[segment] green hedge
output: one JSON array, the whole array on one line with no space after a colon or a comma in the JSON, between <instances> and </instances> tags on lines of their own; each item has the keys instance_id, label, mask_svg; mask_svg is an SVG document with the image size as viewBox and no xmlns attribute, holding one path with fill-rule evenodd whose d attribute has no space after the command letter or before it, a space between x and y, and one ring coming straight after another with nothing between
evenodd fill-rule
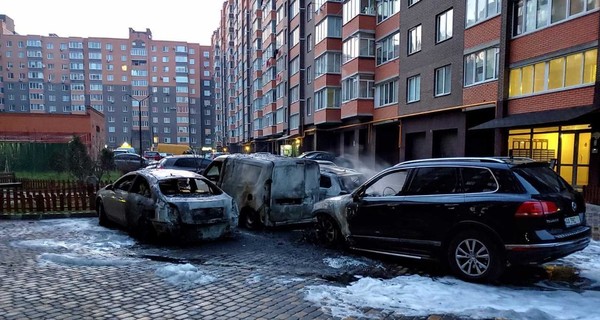
<instances>
[{"instance_id":1,"label":"green hedge","mask_svg":"<svg viewBox=\"0 0 600 320\"><path fill-rule=\"evenodd\" d=\"M24 171L35 172L58 171L64 171L65 159L67 152L67 143L42 143L20 142L0 142L0 171L7 169L10 171Z\"/></svg>"}]
</instances>

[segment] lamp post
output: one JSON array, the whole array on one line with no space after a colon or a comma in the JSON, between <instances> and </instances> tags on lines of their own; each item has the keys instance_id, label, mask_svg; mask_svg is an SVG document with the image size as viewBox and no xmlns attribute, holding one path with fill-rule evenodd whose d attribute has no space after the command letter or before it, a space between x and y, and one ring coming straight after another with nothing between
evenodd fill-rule
<instances>
[{"instance_id":1,"label":"lamp post","mask_svg":"<svg viewBox=\"0 0 600 320\"><path fill-rule=\"evenodd\" d=\"M138 119L139 121L138 125L139 131L139 135L140 143L139 141L140 151L140 167L143 167L143 154L142 133L142 123L141 110L142 102L146 100L152 96L152 92L149 94L141 100L136 98L129 94L127 94L131 99L138 102ZM150 133L151 135L151 140L152 138L152 134L154 133Z\"/></svg>"}]
</instances>

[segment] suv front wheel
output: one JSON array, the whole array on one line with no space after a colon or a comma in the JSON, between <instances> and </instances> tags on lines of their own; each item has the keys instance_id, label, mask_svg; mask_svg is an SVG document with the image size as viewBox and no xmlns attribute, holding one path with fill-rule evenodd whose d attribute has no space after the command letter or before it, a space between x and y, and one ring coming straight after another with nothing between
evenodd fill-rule
<instances>
[{"instance_id":1,"label":"suv front wheel","mask_svg":"<svg viewBox=\"0 0 600 320\"><path fill-rule=\"evenodd\" d=\"M493 281L497 279L503 271L505 265L501 252L497 247L496 243L480 232L469 231L460 233L451 240L447 253L449 265L454 274L463 280L476 282Z\"/></svg>"}]
</instances>

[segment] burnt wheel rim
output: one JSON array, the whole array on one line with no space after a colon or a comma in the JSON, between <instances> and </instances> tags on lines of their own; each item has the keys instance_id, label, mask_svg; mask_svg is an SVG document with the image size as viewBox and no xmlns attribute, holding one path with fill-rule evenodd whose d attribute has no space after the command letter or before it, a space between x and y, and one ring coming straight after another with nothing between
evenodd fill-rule
<instances>
[{"instance_id":1,"label":"burnt wheel rim","mask_svg":"<svg viewBox=\"0 0 600 320\"><path fill-rule=\"evenodd\" d=\"M460 271L466 275L475 277L483 275L489 268L491 260L489 249L480 241L476 239L463 239L457 246L455 252L455 261Z\"/></svg>"},{"instance_id":2,"label":"burnt wheel rim","mask_svg":"<svg viewBox=\"0 0 600 320\"><path fill-rule=\"evenodd\" d=\"M324 218L320 220L320 224L321 234L324 240L329 243L335 242L337 237L337 231L335 226L331 220L332 219Z\"/></svg>"}]
</instances>

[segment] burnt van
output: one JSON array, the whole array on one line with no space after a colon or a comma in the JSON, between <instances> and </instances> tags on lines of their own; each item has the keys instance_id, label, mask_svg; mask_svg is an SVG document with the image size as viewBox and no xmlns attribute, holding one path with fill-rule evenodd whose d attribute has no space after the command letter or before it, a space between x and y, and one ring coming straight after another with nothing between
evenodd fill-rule
<instances>
[{"instance_id":1,"label":"burnt van","mask_svg":"<svg viewBox=\"0 0 600 320\"><path fill-rule=\"evenodd\" d=\"M204 170L203 175L215 183L235 200L240 211L239 224L252 230L264 226L268 227L289 224L303 223L313 221L312 209L314 204L319 200L319 179L320 173L318 163L312 160L286 157L268 154L235 154L220 156L214 159Z\"/></svg>"}]
</instances>

